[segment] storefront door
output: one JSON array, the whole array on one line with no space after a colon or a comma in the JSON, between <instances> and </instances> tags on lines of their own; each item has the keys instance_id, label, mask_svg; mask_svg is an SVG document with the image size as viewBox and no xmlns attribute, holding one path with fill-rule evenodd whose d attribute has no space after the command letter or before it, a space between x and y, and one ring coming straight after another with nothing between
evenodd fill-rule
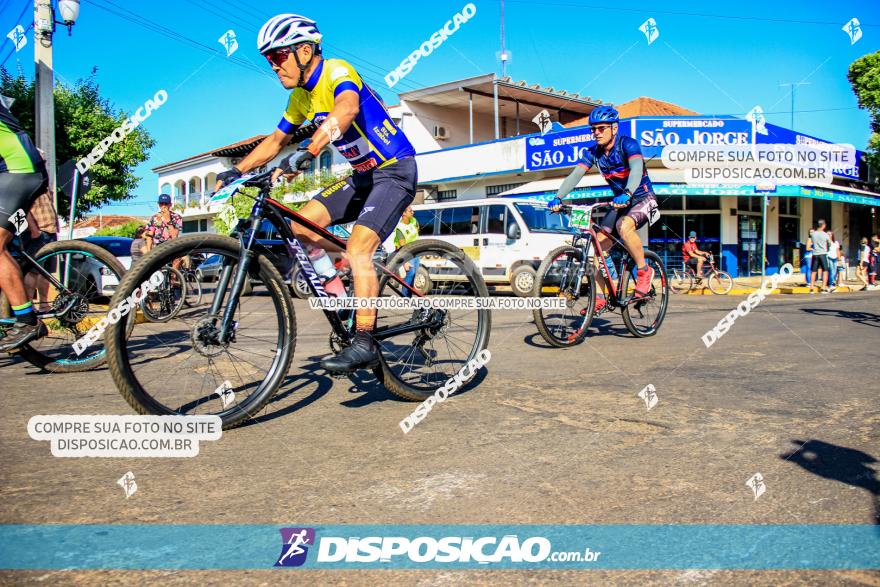
<instances>
[{"instance_id":1,"label":"storefront door","mask_svg":"<svg viewBox=\"0 0 880 587\"><path fill-rule=\"evenodd\" d=\"M746 214L740 214L738 218L738 273L743 276L760 275L761 271L761 263L762 247L761 243L762 229L762 220L760 215Z\"/></svg>"}]
</instances>

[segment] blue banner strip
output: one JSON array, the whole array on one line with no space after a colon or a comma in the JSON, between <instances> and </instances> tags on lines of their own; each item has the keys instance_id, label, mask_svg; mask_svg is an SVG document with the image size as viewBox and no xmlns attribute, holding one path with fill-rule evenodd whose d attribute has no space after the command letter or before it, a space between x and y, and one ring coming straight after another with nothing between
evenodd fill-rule
<instances>
[{"instance_id":1,"label":"blue banner strip","mask_svg":"<svg viewBox=\"0 0 880 587\"><path fill-rule=\"evenodd\" d=\"M566 525L424 525L337 525L308 527L312 542L302 544L305 556L287 556L287 564L300 569L444 569L813 569L880 569L880 525L636 525L588 526ZM0 569L268 569L292 549L282 539L281 526L257 525L0 525ZM383 548L390 554L384 563L380 556Z\"/></svg>"}]
</instances>

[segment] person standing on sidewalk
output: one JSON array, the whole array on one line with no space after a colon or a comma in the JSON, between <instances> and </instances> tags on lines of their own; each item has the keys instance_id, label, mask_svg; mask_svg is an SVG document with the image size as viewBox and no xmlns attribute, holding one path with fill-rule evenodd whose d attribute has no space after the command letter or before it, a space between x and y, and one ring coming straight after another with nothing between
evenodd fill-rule
<instances>
[{"instance_id":1,"label":"person standing on sidewalk","mask_svg":"<svg viewBox=\"0 0 880 587\"><path fill-rule=\"evenodd\" d=\"M400 221L395 229L394 243L397 250L405 245L417 240L419 235L419 225L416 219L411 204L404 211ZM404 263L403 267L406 272L404 280L408 285L412 286L414 282L416 274L420 265L420 258L417 257ZM402 293L402 297L411 297L411 291L405 288Z\"/></svg>"},{"instance_id":2,"label":"person standing on sidewalk","mask_svg":"<svg viewBox=\"0 0 880 587\"><path fill-rule=\"evenodd\" d=\"M863 237L860 242L857 260L856 276L858 280L862 282L863 286L860 291L867 290L869 285L868 278L868 271L870 256L870 248L868 244L868 239Z\"/></svg>"},{"instance_id":3,"label":"person standing on sidewalk","mask_svg":"<svg viewBox=\"0 0 880 587\"><path fill-rule=\"evenodd\" d=\"M812 250L813 254L812 261L812 283L818 286L818 273L821 271L822 284L820 290L822 294L826 294L830 293L828 286L829 271L828 258L828 253L830 241L828 235L825 231L826 224L824 220L820 219L817 224L817 229L813 231L812 237ZM811 286L810 293L813 291Z\"/></svg>"},{"instance_id":4,"label":"person standing on sidewalk","mask_svg":"<svg viewBox=\"0 0 880 587\"><path fill-rule=\"evenodd\" d=\"M840 245L834 235L833 231L829 230L827 233L829 240L828 256L829 274L828 283L832 291L836 290L838 285L837 278L838 261L840 254Z\"/></svg>"},{"instance_id":5,"label":"person standing on sidewalk","mask_svg":"<svg viewBox=\"0 0 880 587\"><path fill-rule=\"evenodd\" d=\"M812 248L813 244L812 237L814 230L810 227L808 234L808 236L805 247L804 261L805 265L804 270L806 285L812 293L812 281L811 277L812 273Z\"/></svg>"}]
</instances>

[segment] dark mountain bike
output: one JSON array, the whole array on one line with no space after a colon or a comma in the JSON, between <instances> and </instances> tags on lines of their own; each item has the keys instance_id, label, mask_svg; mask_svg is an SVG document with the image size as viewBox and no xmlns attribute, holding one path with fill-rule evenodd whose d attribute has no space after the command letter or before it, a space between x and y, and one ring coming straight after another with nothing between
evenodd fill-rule
<instances>
[{"instance_id":1,"label":"dark mountain bike","mask_svg":"<svg viewBox=\"0 0 880 587\"><path fill-rule=\"evenodd\" d=\"M32 257L14 243L7 249L18 261L22 269L26 290L29 290L38 317L48 329L48 335L18 348L14 352L35 366L50 372L60 373L85 371L101 365L106 361L105 347L101 341L94 342L78 355L73 345L107 314L109 298L125 273L125 268L111 253L94 244L79 240L69 240L45 244ZM15 322L5 295L0 291L0 337ZM131 330L135 317L133 312L121 324Z\"/></svg>"},{"instance_id":2,"label":"dark mountain bike","mask_svg":"<svg viewBox=\"0 0 880 587\"><path fill-rule=\"evenodd\" d=\"M579 233L574 235L572 244L560 247L551 252L538 269L533 296L558 296L567 299L566 309L537 309L532 312L540 334L550 344L557 347L569 347L582 342L594 316L596 293L596 267L601 272L609 289L603 312L619 309L628 331L637 337L647 337L656 334L665 316L669 294L669 286L665 267L659 256L651 251L645 251L645 263L654 269L655 274L650 292L643 298L635 298L636 265L623 243L615 237L606 233L613 241L608 253L621 258L618 263L594 253L597 249L597 232L604 229L592 221L592 213L599 209L610 207L608 203L587 206L562 206L562 213L568 214L577 213ZM609 277L612 266L617 274L616 278Z\"/></svg>"},{"instance_id":3,"label":"dark mountain bike","mask_svg":"<svg viewBox=\"0 0 880 587\"><path fill-rule=\"evenodd\" d=\"M225 429L241 424L263 409L286 379L293 355L297 334L297 322L289 289L274 264L253 243L264 220L270 221L286 244L289 254L306 277L312 297L329 298L300 240L293 233L290 222L318 233L334 246L344 249L346 242L269 197L272 171L238 179L215 195L213 201L232 196L241 188L250 187L258 189L248 221L249 229L237 239L214 234L196 234L177 238L150 251L129 271L112 302L117 303L176 258L187 255L220 256L219 279L203 287L204 302L201 307L182 309L166 322L137 324L130 337L117 325L107 330L106 339L111 375L126 401L140 414L220 415ZM381 363L373 371L378 381L396 396L413 401L425 400L487 347L491 327L489 310L413 309L379 310L374 336L380 349ZM488 297L486 285L474 263L457 247L437 240L419 240L396 251L385 263L374 261L380 284L379 298L403 297L404 290L418 297ZM353 310L308 310L322 313L331 325L330 350L337 351L350 344L354 333ZM403 265L415 258L437 273L429 292L405 283ZM242 290L251 278L263 285L247 297Z\"/></svg>"}]
</instances>

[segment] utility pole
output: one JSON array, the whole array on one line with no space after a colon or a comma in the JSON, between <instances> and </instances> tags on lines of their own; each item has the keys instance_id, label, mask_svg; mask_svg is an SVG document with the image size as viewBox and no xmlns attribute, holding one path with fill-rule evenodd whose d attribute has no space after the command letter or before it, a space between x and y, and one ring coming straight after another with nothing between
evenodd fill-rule
<instances>
[{"instance_id":1,"label":"utility pole","mask_svg":"<svg viewBox=\"0 0 880 587\"><path fill-rule=\"evenodd\" d=\"M803 85L808 85L811 83L802 81L800 82L780 83L779 86L782 87L791 87L791 108L790 129L794 130L795 97L797 87Z\"/></svg>"},{"instance_id":2,"label":"utility pole","mask_svg":"<svg viewBox=\"0 0 880 587\"><path fill-rule=\"evenodd\" d=\"M500 54L502 78L506 77L506 63L508 59L508 56L505 49L505 33L504 10L504 0L500 0L501 20L501 50Z\"/></svg>"},{"instance_id":3,"label":"utility pole","mask_svg":"<svg viewBox=\"0 0 880 587\"><path fill-rule=\"evenodd\" d=\"M34 54L36 70L35 85L35 122L37 147L44 151L49 178L49 188L53 194L53 203L57 209L55 139L53 59L52 49L54 22L54 17L51 0L34 0Z\"/></svg>"}]
</instances>

